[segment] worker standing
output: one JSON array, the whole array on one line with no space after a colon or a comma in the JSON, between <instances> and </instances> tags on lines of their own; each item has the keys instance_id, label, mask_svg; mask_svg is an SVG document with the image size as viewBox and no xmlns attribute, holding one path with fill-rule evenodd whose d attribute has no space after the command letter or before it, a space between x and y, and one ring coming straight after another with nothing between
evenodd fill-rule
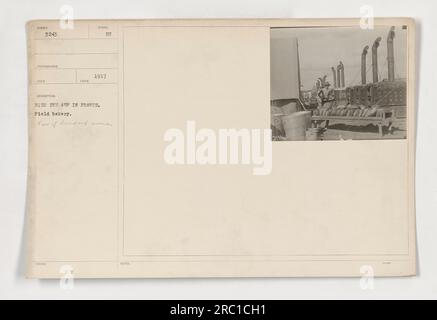
<instances>
[{"instance_id":1,"label":"worker standing","mask_svg":"<svg viewBox=\"0 0 437 320\"><path fill-rule=\"evenodd\" d=\"M326 82L319 90L317 94L317 100L319 109L323 108L323 105L330 100L329 97L332 93L330 89L330 85L329 82Z\"/></svg>"}]
</instances>

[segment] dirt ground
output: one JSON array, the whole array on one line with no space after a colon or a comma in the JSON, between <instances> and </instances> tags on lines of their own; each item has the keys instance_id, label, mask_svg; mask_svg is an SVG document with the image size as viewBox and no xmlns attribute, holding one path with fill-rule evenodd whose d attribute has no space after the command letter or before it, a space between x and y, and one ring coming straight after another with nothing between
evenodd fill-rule
<instances>
[{"instance_id":1,"label":"dirt ground","mask_svg":"<svg viewBox=\"0 0 437 320\"><path fill-rule=\"evenodd\" d=\"M323 140L337 140L341 139L366 140L381 139L380 135L379 137L378 127L374 125L360 126L354 126L346 125L339 123L330 123L329 128L324 132ZM382 139L402 139L406 138L406 126L404 120L403 122L395 123L393 126L393 132L391 133L387 132L387 130L384 130Z\"/></svg>"}]
</instances>

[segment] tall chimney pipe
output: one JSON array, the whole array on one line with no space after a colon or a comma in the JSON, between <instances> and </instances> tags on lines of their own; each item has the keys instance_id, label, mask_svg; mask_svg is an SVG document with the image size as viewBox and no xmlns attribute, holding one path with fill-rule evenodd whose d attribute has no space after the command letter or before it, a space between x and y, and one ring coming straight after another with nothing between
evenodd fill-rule
<instances>
[{"instance_id":1,"label":"tall chimney pipe","mask_svg":"<svg viewBox=\"0 0 437 320\"><path fill-rule=\"evenodd\" d=\"M366 45L363 50L362 52L361 59L361 81L364 86L366 83L366 68L367 70L366 63L366 57L368 52L369 46Z\"/></svg>"},{"instance_id":2,"label":"tall chimney pipe","mask_svg":"<svg viewBox=\"0 0 437 320\"><path fill-rule=\"evenodd\" d=\"M333 79L334 87L337 88L337 78L336 71L334 67L331 67L331 68L333 75Z\"/></svg>"},{"instance_id":3,"label":"tall chimney pipe","mask_svg":"<svg viewBox=\"0 0 437 320\"><path fill-rule=\"evenodd\" d=\"M378 49L381 39L382 41L381 37L378 37L374 42L372 48L372 65L373 79L373 83L379 82L378 81L378 62L377 57L378 59L377 50Z\"/></svg>"},{"instance_id":4,"label":"tall chimney pipe","mask_svg":"<svg viewBox=\"0 0 437 320\"><path fill-rule=\"evenodd\" d=\"M341 88L344 88L345 86L345 81L344 70L344 66L341 60L340 62L340 75L341 79L340 77Z\"/></svg>"},{"instance_id":5,"label":"tall chimney pipe","mask_svg":"<svg viewBox=\"0 0 437 320\"><path fill-rule=\"evenodd\" d=\"M388 80L390 81L394 81L394 47L393 43L395 35L395 31L394 33L395 28L396 27L392 26L388 34L387 41L387 52L388 72Z\"/></svg>"},{"instance_id":6,"label":"tall chimney pipe","mask_svg":"<svg viewBox=\"0 0 437 320\"><path fill-rule=\"evenodd\" d=\"M340 64L338 65L337 66L337 87L340 88L341 88L341 68Z\"/></svg>"}]
</instances>

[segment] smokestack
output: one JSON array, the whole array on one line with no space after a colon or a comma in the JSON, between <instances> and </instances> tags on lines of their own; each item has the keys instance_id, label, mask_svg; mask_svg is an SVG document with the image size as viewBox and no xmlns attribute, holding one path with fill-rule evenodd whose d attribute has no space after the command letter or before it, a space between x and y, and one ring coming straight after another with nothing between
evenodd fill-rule
<instances>
[{"instance_id":1,"label":"smokestack","mask_svg":"<svg viewBox=\"0 0 437 320\"><path fill-rule=\"evenodd\" d=\"M341 88L341 68L340 63L337 67L337 87L340 88Z\"/></svg>"},{"instance_id":2,"label":"smokestack","mask_svg":"<svg viewBox=\"0 0 437 320\"><path fill-rule=\"evenodd\" d=\"M373 83L374 83L378 82L378 67L377 54L377 50L379 46L381 39L382 41L381 37L378 37L374 42L372 48L372 65L373 79Z\"/></svg>"},{"instance_id":3,"label":"smokestack","mask_svg":"<svg viewBox=\"0 0 437 320\"><path fill-rule=\"evenodd\" d=\"M341 88L344 88L345 86L345 81L344 70L344 66L342 62L340 60L340 73L341 79L340 77Z\"/></svg>"},{"instance_id":4,"label":"smokestack","mask_svg":"<svg viewBox=\"0 0 437 320\"><path fill-rule=\"evenodd\" d=\"M331 68L333 75L333 79L334 87L337 88L337 78L336 71L334 67L331 67Z\"/></svg>"},{"instance_id":5,"label":"smokestack","mask_svg":"<svg viewBox=\"0 0 437 320\"><path fill-rule=\"evenodd\" d=\"M395 28L396 27L392 26L388 34L387 41L387 52L388 72L388 80L390 81L394 81L394 47L393 43L395 35L395 31L394 33Z\"/></svg>"},{"instance_id":6,"label":"smokestack","mask_svg":"<svg viewBox=\"0 0 437 320\"><path fill-rule=\"evenodd\" d=\"M367 84L366 83L366 68L367 70L366 63L366 57L368 52L369 46L365 46L362 52L361 59L361 80L363 85Z\"/></svg>"}]
</instances>

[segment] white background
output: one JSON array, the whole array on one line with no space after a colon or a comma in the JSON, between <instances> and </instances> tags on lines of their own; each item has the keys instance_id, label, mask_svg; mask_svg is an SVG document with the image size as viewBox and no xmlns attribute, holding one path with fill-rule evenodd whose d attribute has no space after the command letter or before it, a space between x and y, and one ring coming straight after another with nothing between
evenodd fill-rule
<instances>
[{"instance_id":1,"label":"white background","mask_svg":"<svg viewBox=\"0 0 437 320\"><path fill-rule=\"evenodd\" d=\"M437 150L436 146L437 106L435 102L437 95L437 40L437 2L433 0L387 0L383 1L345 0L263 0L187 0L131 0L127 1L111 0L88 1L84 0L39 1L25 0L0 0L0 212L0 298L79 298L208 299L281 299L322 298L437 298ZM403 278L375 279L373 290L361 290L360 279L142 279L116 280L76 280L72 290L60 290L59 281L28 280L24 278L24 229L27 158L27 91L26 86L27 76L25 30L25 22L32 19L60 19L59 9L64 5L73 6L76 19L95 18L105 19L117 18L286 18L359 17L361 5L372 5L376 17L406 16L415 18L417 23L418 95L417 101L418 117L417 142L416 191L418 258L419 273L417 277Z\"/></svg>"}]
</instances>

